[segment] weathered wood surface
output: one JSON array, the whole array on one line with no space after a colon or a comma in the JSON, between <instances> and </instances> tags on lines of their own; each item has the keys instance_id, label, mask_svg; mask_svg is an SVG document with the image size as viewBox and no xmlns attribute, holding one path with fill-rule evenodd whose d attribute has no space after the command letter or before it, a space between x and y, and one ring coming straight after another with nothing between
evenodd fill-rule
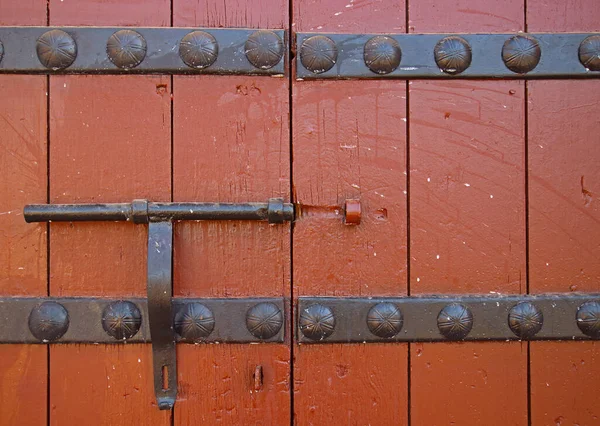
<instances>
[{"instance_id":1,"label":"weathered wood surface","mask_svg":"<svg viewBox=\"0 0 600 426\"><path fill-rule=\"evenodd\" d=\"M491 81L437 82L414 81L409 85L410 221L410 294L461 293L526 293L525 149L524 83L517 81ZM483 343L411 344L411 420L414 425L483 424L527 425L527 344L516 342ZM522 1L499 2L487 1L409 1L409 32L506 32L523 30L524 5Z\"/></svg>"},{"instance_id":2,"label":"weathered wood surface","mask_svg":"<svg viewBox=\"0 0 600 426\"><path fill-rule=\"evenodd\" d=\"M239 76L173 76L173 197L175 201L207 201L234 202L265 201L272 196L290 200L289 79ZM290 423L290 341L283 344L253 345L182 345L178 347L179 396L174 415L175 425L202 424L238 425L243 424L285 425ZM224 297L290 296L290 224L272 225L254 222L218 222L202 223L182 222L175 225L174 258L174 292L175 296ZM254 2L185 0L173 3L173 26L276 28L288 28L288 0L263 0ZM255 390L254 375L257 366L262 368L263 379L261 389Z\"/></svg>"},{"instance_id":3,"label":"weathered wood surface","mask_svg":"<svg viewBox=\"0 0 600 426\"><path fill-rule=\"evenodd\" d=\"M600 81L533 81L528 83L529 221L529 240L530 292L600 292L600 210L598 199L600 172L598 166L600 155L596 136L600 131ZM533 425L590 425L600 423L600 409L596 400L600 390L600 347L597 342L531 342L531 420ZM550 31L579 32L598 31L600 8L595 0L564 1L558 0L528 0L527 19L529 31L543 32Z\"/></svg>"},{"instance_id":4,"label":"weathered wood surface","mask_svg":"<svg viewBox=\"0 0 600 426\"><path fill-rule=\"evenodd\" d=\"M47 224L28 225L24 222L22 214L23 205L29 202L45 203L47 199L47 78L43 76L0 76L0 248L0 296L47 296ZM26 345L0 345L0 425L5 426L20 424L46 424L47 400L47 347ZM47 25L46 3L33 1L14 2L7 0L1 0L0 5L0 25Z\"/></svg>"}]
</instances>

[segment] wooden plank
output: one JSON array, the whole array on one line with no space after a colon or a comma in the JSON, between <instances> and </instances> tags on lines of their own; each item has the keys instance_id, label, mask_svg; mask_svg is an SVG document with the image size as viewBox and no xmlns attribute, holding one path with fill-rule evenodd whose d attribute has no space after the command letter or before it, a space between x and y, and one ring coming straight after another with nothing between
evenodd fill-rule
<instances>
[{"instance_id":1,"label":"wooden plank","mask_svg":"<svg viewBox=\"0 0 600 426\"><path fill-rule=\"evenodd\" d=\"M170 78L157 76L52 76L50 80L50 202L110 202L129 201L136 197L169 202L171 195ZM104 346L57 346L50 348L50 423L56 425L79 423L98 425L123 424L168 425L170 412L158 411L154 397L150 345ZM51 296L145 296L146 256L146 227L122 223L91 223L87 224L51 224L50 244ZM112 15L108 16L99 10L106 6L90 0L67 4L51 3L51 25L118 25L129 24L159 26L169 22L170 16L163 0L151 2L131 1L124 5L113 5Z\"/></svg>"},{"instance_id":2,"label":"wooden plank","mask_svg":"<svg viewBox=\"0 0 600 426\"><path fill-rule=\"evenodd\" d=\"M396 81L295 81L293 85L293 178L296 200L303 205L301 217L295 223L293 237L293 297L337 295L353 296L406 294L407 218L406 203L406 84ZM408 416L407 344L373 345L352 345L335 344L326 346L294 345L294 418L298 424L325 424L341 420L346 424L366 424L377 425L406 424ZM345 1L319 2L297 0L293 3L295 31L376 32L405 31L405 3L386 0L362 4ZM343 225L341 208L346 199L360 198L362 209L362 223L355 227Z\"/></svg>"},{"instance_id":3,"label":"wooden plank","mask_svg":"<svg viewBox=\"0 0 600 426\"><path fill-rule=\"evenodd\" d=\"M7 76L0 76L0 133L2 137L0 145L0 197L2 204L0 215L0 246L4 248L0 253L0 295L43 296L47 294L47 224L26 224L22 215L23 205L32 202L46 203L47 197L47 79L43 76ZM0 345L0 400L4 401L0 414L0 426L21 424L45 424L47 420L47 348L43 346L19 345ZM27 1L15 3L3 0L0 3L0 25L46 25L46 4L41 2Z\"/></svg>"},{"instance_id":4,"label":"wooden plank","mask_svg":"<svg viewBox=\"0 0 600 426\"><path fill-rule=\"evenodd\" d=\"M529 183L530 292L566 291L600 292L600 267L597 260L600 251L599 232L600 211L597 200L598 189L595 185L600 175L597 165L600 156L592 135L597 134L600 128L597 117L600 112L600 81L537 81L528 83L529 91L528 107ZM600 348L595 342L560 343L552 342L531 342L531 424L597 424L600 417L596 396L600 390L597 378L600 374L599 358ZM529 31L597 31L600 11L595 0L562 1L558 0L527 0L527 18Z\"/></svg>"},{"instance_id":5,"label":"wooden plank","mask_svg":"<svg viewBox=\"0 0 600 426\"><path fill-rule=\"evenodd\" d=\"M270 197L282 197L290 201L289 112L289 87L287 79L239 76L174 76L173 193L174 201L220 201L224 202L265 201ZM180 397L175 410L175 424L289 424L291 416L290 403L290 349L288 343L263 345L181 345L177 348ZM245 222L180 223L175 226L174 256L174 293L178 296L219 297L290 296L290 224L274 225ZM286 0L259 1L255 2L219 1L196 2L189 0L173 3L174 26L203 26L269 28L288 28L288 5ZM260 365L263 377L261 389L255 390L254 373Z\"/></svg>"},{"instance_id":6,"label":"wooden plank","mask_svg":"<svg viewBox=\"0 0 600 426\"><path fill-rule=\"evenodd\" d=\"M409 147L410 155L410 258L410 294L441 293L526 293L525 211L524 83L519 81L415 82L410 83ZM411 419L414 424L471 424L476 417L478 423L527 424L527 349L520 342L506 343L460 343L411 345ZM467 1L428 2L410 1L411 32L443 32L449 30L448 23L454 23L451 32L515 31L523 29L523 2L504 2L501 9L495 2ZM432 398L438 395L441 409L432 410ZM439 389L450 389L451 398Z\"/></svg>"}]
</instances>

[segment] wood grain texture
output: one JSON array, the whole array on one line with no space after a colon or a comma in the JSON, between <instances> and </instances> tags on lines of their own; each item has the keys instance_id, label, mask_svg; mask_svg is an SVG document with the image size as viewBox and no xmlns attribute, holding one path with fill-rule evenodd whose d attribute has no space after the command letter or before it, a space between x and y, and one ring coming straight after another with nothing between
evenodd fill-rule
<instances>
[{"instance_id":1,"label":"wood grain texture","mask_svg":"<svg viewBox=\"0 0 600 426\"><path fill-rule=\"evenodd\" d=\"M410 83L411 237L411 292L420 294L489 292L493 291L512 294L526 292L525 233L525 164L523 82L515 81L489 82L438 82L417 81Z\"/></svg>"},{"instance_id":2,"label":"wood grain texture","mask_svg":"<svg viewBox=\"0 0 600 426\"><path fill-rule=\"evenodd\" d=\"M239 76L174 76L173 102L174 108L173 151L173 196L175 201L211 201L232 202L265 201L272 196L290 200L289 107L289 79ZM285 425L290 423L290 343L281 345L215 345L179 346L178 351L180 395L175 408L175 425L202 424L238 425L243 424ZM255 222L176 223L174 247L174 294L180 296L223 297L290 296L290 224L274 225ZM186 0L173 3L173 21L175 26L243 27L256 28L287 28L289 20L287 0L264 0L248 3L235 0L201 2ZM259 364L264 375L262 389L255 391L253 374Z\"/></svg>"},{"instance_id":3,"label":"wood grain texture","mask_svg":"<svg viewBox=\"0 0 600 426\"><path fill-rule=\"evenodd\" d=\"M526 291L525 220L525 192L524 83L515 81L470 82L411 82L409 114L411 263L410 294L436 293L518 293ZM448 425L477 423L527 425L527 349L517 344L486 343L485 350L479 343L441 344L411 345L411 418L414 424ZM524 2L461 1L423 2L414 0L409 2L411 32L509 32L523 29ZM445 410L432 409L431 399L435 394L448 396L455 404L444 402ZM465 404L470 408L480 421L471 422L470 413ZM432 361L422 362L424 356Z\"/></svg>"},{"instance_id":4,"label":"wood grain texture","mask_svg":"<svg viewBox=\"0 0 600 426\"><path fill-rule=\"evenodd\" d=\"M207 76L203 77L175 77L174 98L174 201L238 202L265 201L271 197L282 197L289 202L289 95L285 79ZM174 274L176 295L201 297L290 296L290 224L276 226L258 222L214 222L201 223L183 222L176 225L174 258L175 266Z\"/></svg>"},{"instance_id":5,"label":"wood grain texture","mask_svg":"<svg viewBox=\"0 0 600 426\"><path fill-rule=\"evenodd\" d=\"M4 76L0 77L0 162L0 272L0 296L43 296L47 294L47 224L26 224L22 215L23 205L33 202L45 203L47 199L47 78L43 76ZM29 425L45 425L47 421L47 347L26 345L0 345L0 426ZM14 2L2 0L0 4L0 25L46 25L46 3L37 1Z\"/></svg>"},{"instance_id":6,"label":"wood grain texture","mask_svg":"<svg viewBox=\"0 0 600 426\"><path fill-rule=\"evenodd\" d=\"M382 426L407 424L407 410L408 390L406 385L407 377L407 344L382 344L354 345L301 345L300 350L296 350L296 358L294 379L295 405L294 409L295 425L322 425L333 424Z\"/></svg>"},{"instance_id":7,"label":"wood grain texture","mask_svg":"<svg viewBox=\"0 0 600 426\"><path fill-rule=\"evenodd\" d=\"M598 342L531 342L531 425L595 425L600 423L600 411L598 407L598 378L600 374L600 347Z\"/></svg>"},{"instance_id":8,"label":"wood grain texture","mask_svg":"<svg viewBox=\"0 0 600 426\"><path fill-rule=\"evenodd\" d=\"M130 201L135 197L169 202L171 196L171 157L170 76L52 76L50 86L50 202L107 202ZM74 418L89 425L127 424L168 425L171 413L157 410L154 398L150 345L104 346L71 346L52 346L50 356L50 422L56 425L71 424ZM52 224L50 239L51 296L77 296L90 295L115 296L144 295L146 284L146 228L125 223ZM159 26L170 22L169 3L162 1L151 4L144 2L111 3L88 0L77 2L55 2L50 5L51 25L136 25ZM80 395L95 395L84 399Z\"/></svg>"},{"instance_id":9,"label":"wood grain texture","mask_svg":"<svg viewBox=\"0 0 600 426\"><path fill-rule=\"evenodd\" d=\"M181 425L277 425L290 425L290 353L289 346L280 344L250 345L178 345L178 371L180 391L175 411L175 425ZM262 367L262 385L256 387L254 375L257 365Z\"/></svg>"},{"instance_id":10,"label":"wood grain texture","mask_svg":"<svg viewBox=\"0 0 600 426\"><path fill-rule=\"evenodd\" d=\"M498 33L523 31L523 15L524 0L505 0L498 2L475 0L409 0L409 32L422 33L446 33L467 32Z\"/></svg>"},{"instance_id":11,"label":"wood grain texture","mask_svg":"<svg viewBox=\"0 0 600 426\"><path fill-rule=\"evenodd\" d=\"M406 293L407 220L406 201L406 84L396 81L295 81L293 85L293 165L295 198L302 206L301 214L294 226L293 243L294 296L334 296L401 295ZM297 425L319 425L332 423L381 425L406 424L408 416L407 345L349 345L334 344L324 346L294 345L294 418ZM294 31L374 32L403 32L405 28L405 3L386 0L358 2L297 0L293 4ZM359 226L344 226L342 208L346 199L361 199L362 220Z\"/></svg>"},{"instance_id":12,"label":"wood grain texture","mask_svg":"<svg viewBox=\"0 0 600 426\"><path fill-rule=\"evenodd\" d=\"M600 124L597 117L600 112L600 81L529 81L529 180L530 266L530 291L535 293L581 291L600 292L600 265L597 260L600 253L600 203L598 198L600 173L598 166L600 156L594 135L600 131Z\"/></svg>"},{"instance_id":13,"label":"wood grain texture","mask_svg":"<svg viewBox=\"0 0 600 426\"><path fill-rule=\"evenodd\" d=\"M600 292L600 267L597 260L600 253L600 209L598 205L598 181L600 174L597 166L600 156L594 136L600 131L598 116L600 109L600 81L536 81L528 83L529 93L528 103L529 115L528 139L529 143L529 228L530 293L579 291L588 292ZM573 425L598 424L600 416L596 397L600 391L598 363L600 348L596 342L531 342L531 424ZM527 0L528 31L598 31L599 8L597 2L592 0L561 1L557 0Z\"/></svg>"},{"instance_id":14,"label":"wood grain texture","mask_svg":"<svg viewBox=\"0 0 600 426\"><path fill-rule=\"evenodd\" d=\"M527 425L527 402L526 393L522 391L527 388L527 343L519 342L480 342L478 343L465 343L411 344L411 368L413 372L411 383L411 398L412 408L411 423L417 425ZM516 368L517 373L509 371Z\"/></svg>"}]
</instances>

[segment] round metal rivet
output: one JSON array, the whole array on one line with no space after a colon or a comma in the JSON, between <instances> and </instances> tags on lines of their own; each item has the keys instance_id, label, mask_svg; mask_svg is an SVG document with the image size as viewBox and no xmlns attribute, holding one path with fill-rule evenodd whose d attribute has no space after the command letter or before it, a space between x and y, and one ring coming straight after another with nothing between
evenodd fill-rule
<instances>
[{"instance_id":1,"label":"round metal rivet","mask_svg":"<svg viewBox=\"0 0 600 426\"><path fill-rule=\"evenodd\" d=\"M142 35L135 31L131 30L119 30L111 35L107 42L107 53L111 62L118 67L126 70L133 68L140 64L145 58L147 47L146 42Z\"/></svg>"},{"instance_id":2,"label":"round metal rivet","mask_svg":"<svg viewBox=\"0 0 600 426\"><path fill-rule=\"evenodd\" d=\"M300 50L300 59L303 66L308 70L316 74L322 73L330 70L337 61L338 51L334 41L325 36L318 35L307 38L302 44Z\"/></svg>"},{"instance_id":3,"label":"round metal rivet","mask_svg":"<svg viewBox=\"0 0 600 426\"><path fill-rule=\"evenodd\" d=\"M268 302L264 302L256 305L249 309L247 313L246 320L247 329L256 337L260 339L268 339L276 335L280 330L283 324L283 316L281 311L277 305Z\"/></svg>"},{"instance_id":4,"label":"round metal rivet","mask_svg":"<svg viewBox=\"0 0 600 426\"><path fill-rule=\"evenodd\" d=\"M364 50L364 59L365 63L370 70L377 74L387 74L393 71L399 66L401 59L401 48L397 41L390 37L386 36L374 36L365 43Z\"/></svg>"},{"instance_id":5,"label":"round metal rivet","mask_svg":"<svg viewBox=\"0 0 600 426\"><path fill-rule=\"evenodd\" d=\"M103 328L107 334L118 340L126 340L136 335L141 325L142 319L140 310L134 303L126 301L118 301L108 305L104 310L102 316L102 324Z\"/></svg>"},{"instance_id":6,"label":"round metal rivet","mask_svg":"<svg viewBox=\"0 0 600 426\"><path fill-rule=\"evenodd\" d=\"M463 38L456 36L450 36L444 38L437 43L434 49L434 54L435 60L439 68L444 72L450 74L458 74L464 71L470 66L472 58L472 52L469 43Z\"/></svg>"},{"instance_id":7,"label":"round metal rivet","mask_svg":"<svg viewBox=\"0 0 600 426\"><path fill-rule=\"evenodd\" d=\"M583 66L587 69L591 71L600 71L600 35L594 35L586 38L582 41L579 47L579 59Z\"/></svg>"},{"instance_id":8,"label":"round metal rivet","mask_svg":"<svg viewBox=\"0 0 600 426\"><path fill-rule=\"evenodd\" d=\"M473 324L473 316L470 310L465 305L454 303L446 306L439 312L437 319L438 328L441 334L448 339L457 340L463 339L468 335L472 328Z\"/></svg>"},{"instance_id":9,"label":"round metal rivet","mask_svg":"<svg viewBox=\"0 0 600 426\"><path fill-rule=\"evenodd\" d=\"M284 50L282 40L277 34L272 31L264 30L259 30L250 35L245 44L245 54L250 63L257 68L264 69L272 68L280 62L283 56Z\"/></svg>"},{"instance_id":10,"label":"round metal rivet","mask_svg":"<svg viewBox=\"0 0 600 426\"><path fill-rule=\"evenodd\" d=\"M185 304L180 307L175 316L174 323L175 332L186 340L193 341L208 337L213 331L215 324L214 314L209 308L202 304L195 302Z\"/></svg>"},{"instance_id":11,"label":"round metal rivet","mask_svg":"<svg viewBox=\"0 0 600 426\"><path fill-rule=\"evenodd\" d=\"M588 336L596 339L600 338L600 303L596 301L591 302L587 302L579 306L576 317L577 324L582 333Z\"/></svg>"},{"instance_id":12,"label":"round metal rivet","mask_svg":"<svg viewBox=\"0 0 600 426\"><path fill-rule=\"evenodd\" d=\"M507 68L516 73L523 74L532 71L539 63L541 55L541 49L537 40L530 36L519 35L512 37L505 42L502 49L502 58Z\"/></svg>"},{"instance_id":13,"label":"round metal rivet","mask_svg":"<svg viewBox=\"0 0 600 426\"><path fill-rule=\"evenodd\" d=\"M320 304L313 304L302 310L299 320L299 327L304 336L312 340L316 341L325 339L333 333L335 326L335 316L330 308Z\"/></svg>"},{"instance_id":14,"label":"round metal rivet","mask_svg":"<svg viewBox=\"0 0 600 426\"><path fill-rule=\"evenodd\" d=\"M367 324L370 331L376 336L384 338L390 338L399 333L403 325L403 316L397 305L387 302L383 302L377 304L370 309L367 316Z\"/></svg>"},{"instance_id":15,"label":"round metal rivet","mask_svg":"<svg viewBox=\"0 0 600 426\"><path fill-rule=\"evenodd\" d=\"M181 40L179 46L179 55L185 64L192 68L201 69L206 68L213 64L217 58L218 54L218 44L213 35L203 31L193 31L184 36Z\"/></svg>"},{"instance_id":16,"label":"round metal rivet","mask_svg":"<svg viewBox=\"0 0 600 426\"><path fill-rule=\"evenodd\" d=\"M56 302L48 301L42 303L34 308L30 313L28 325L30 330L34 337L43 342L49 342L57 340L65 334L69 326L69 316L67 310L60 304Z\"/></svg>"},{"instance_id":17,"label":"round metal rivet","mask_svg":"<svg viewBox=\"0 0 600 426\"><path fill-rule=\"evenodd\" d=\"M40 62L47 68L54 70L64 69L71 65L74 61L77 55L77 47L73 38L63 30L53 29L42 34L38 39L36 45L37 56Z\"/></svg>"},{"instance_id":18,"label":"round metal rivet","mask_svg":"<svg viewBox=\"0 0 600 426\"><path fill-rule=\"evenodd\" d=\"M543 313L533 304L529 302L521 302L511 308L508 319L508 323L511 330L515 335L521 339L529 339L536 335L541 329L543 325Z\"/></svg>"}]
</instances>

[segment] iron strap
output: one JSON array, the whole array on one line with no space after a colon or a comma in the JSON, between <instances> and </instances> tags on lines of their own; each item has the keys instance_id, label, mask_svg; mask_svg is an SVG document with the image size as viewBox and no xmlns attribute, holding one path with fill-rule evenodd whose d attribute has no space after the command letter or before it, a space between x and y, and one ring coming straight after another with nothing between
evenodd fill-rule
<instances>
[{"instance_id":1,"label":"iron strap","mask_svg":"<svg viewBox=\"0 0 600 426\"><path fill-rule=\"evenodd\" d=\"M121 299L99 298L34 298L4 297L0 300L0 343L25 343L29 344L44 343L86 343L103 344L148 343L152 340L148 318L148 303L146 298L127 298ZM177 342L184 343L279 343L284 341L284 323L286 304L283 298L242 298L220 299L172 298L172 324ZM171 321L166 328L170 329Z\"/></svg>"},{"instance_id":2,"label":"iron strap","mask_svg":"<svg viewBox=\"0 0 600 426\"><path fill-rule=\"evenodd\" d=\"M600 35L587 33L501 34L336 34L298 33L296 37L298 51L296 65L298 79L337 79L360 78L434 79L477 78L482 79L513 78L600 78Z\"/></svg>"},{"instance_id":3,"label":"iron strap","mask_svg":"<svg viewBox=\"0 0 600 426\"><path fill-rule=\"evenodd\" d=\"M225 29L215 28L152 28L130 27L125 28L97 27L0 27L0 73L51 74L60 73L99 74L221 74L257 75L283 75L285 71L286 39L284 30Z\"/></svg>"},{"instance_id":4,"label":"iron strap","mask_svg":"<svg viewBox=\"0 0 600 426\"><path fill-rule=\"evenodd\" d=\"M321 343L420 342L462 340L565 340L600 339L600 294L577 294L569 293L534 296L457 296L386 298L300 298L297 307L298 328L297 337L299 343Z\"/></svg>"}]
</instances>

